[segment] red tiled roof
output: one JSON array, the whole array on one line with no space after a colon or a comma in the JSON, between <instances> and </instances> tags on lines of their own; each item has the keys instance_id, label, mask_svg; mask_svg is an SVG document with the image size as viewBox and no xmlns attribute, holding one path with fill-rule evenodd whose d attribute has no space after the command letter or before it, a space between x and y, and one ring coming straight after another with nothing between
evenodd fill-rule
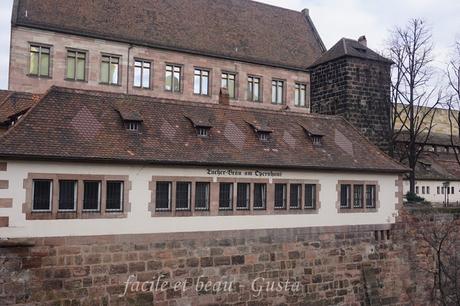
<instances>
[{"instance_id":1,"label":"red tiled roof","mask_svg":"<svg viewBox=\"0 0 460 306\"><path fill-rule=\"evenodd\" d=\"M0 157L7 158L94 161L130 162L159 164L269 167L276 168L343 170L378 172L405 172L407 169L384 154L362 136L342 118L338 117L277 111L200 103L184 102L146 97L77 90L52 87L44 97L14 126L0 138ZM138 133L126 130L115 106L121 104L142 114L143 120ZM195 129L183 113L206 117L212 125L208 138L197 137ZM321 146L315 146L308 140L304 129L299 125L303 121L320 127L324 135ZM269 122L273 132L269 141L261 142L248 122ZM346 146L336 141L338 137Z\"/></svg>"},{"instance_id":2,"label":"red tiled roof","mask_svg":"<svg viewBox=\"0 0 460 306\"><path fill-rule=\"evenodd\" d=\"M46 0L18 0L13 12L13 24L94 37L154 47L195 53L304 70L322 55L324 47L310 19L302 13L248 0L96 0L80 0L66 1Z\"/></svg>"},{"instance_id":3,"label":"red tiled roof","mask_svg":"<svg viewBox=\"0 0 460 306\"><path fill-rule=\"evenodd\" d=\"M5 91L0 93L0 124L4 123L8 121L10 117L24 112L32 107L39 99L41 95L32 94L28 93L18 92ZM7 92L9 94L4 94Z\"/></svg>"}]
</instances>

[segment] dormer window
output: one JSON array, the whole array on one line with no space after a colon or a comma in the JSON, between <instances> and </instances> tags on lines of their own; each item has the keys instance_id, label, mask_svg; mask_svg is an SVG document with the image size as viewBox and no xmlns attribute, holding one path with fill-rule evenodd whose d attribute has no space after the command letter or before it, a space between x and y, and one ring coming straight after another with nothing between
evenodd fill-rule
<instances>
[{"instance_id":1,"label":"dormer window","mask_svg":"<svg viewBox=\"0 0 460 306\"><path fill-rule=\"evenodd\" d=\"M198 127L196 128L197 134L200 137L208 137L209 135L209 129L211 128L205 127Z\"/></svg>"},{"instance_id":2,"label":"dormer window","mask_svg":"<svg viewBox=\"0 0 460 306\"><path fill-rule=\"evenodd\" d=\"M265 141L263 142L269 141L270 137L270 135L273 131L271 128L264 124L260 123L256 121L252 121L254 122L247 122L254 130L254 131L257 135L260 141Z\"/></svg>"},{"instance_id":3,"label":"dormer window","mask_svg":"<svg viewBox=\"0 0 460 306\"><path fill-rule=\"evenodd\" d=\"M324 135L319 129L318 131L315 127L304 125L306 124L300 123L299 123L305 131L307 135L311 140L313 145L318 146L322 145L322 143Z\"/></svg>"},{"instance_id":4,"label":"dormer window","mask_svg":"<svg viewBox=\"0 0 460 306\"><path fill-rule=\"evenodd\" d=\"M127 121L125 122L126 126L126 129L129 131L137 131L139 130L139 126L140 122L136 121Z\"/></svg>"},{"instance_id":5,"label":"dormer window","mask_svg":"<svg viewBox=\"0 0 460 306\"><path fill-rule=\"evenodd\" d=\"M120 115L123 122L124 126L127 131L138 132L140 129L141 124L143 120L142 117L139 112L136 111L128 108L126 105L122 105L117 108L117 110Z\"/></svg>"},{"instance_id":6,"label":"dormer window","mask_svg":"<svg viewBox=\"0 0 460 306\"><path fill-rule=\"evenodd\" d=\"M270 133L266 132L258 132L259 139L262 141L268 141L269 139L269 137Z\"/></svg>"},{"instance_id":7,"label":"dormer window","mask_svg":"<svg viewBox=\"0 0 460 306\"><path fill-rule=\"evenodd\" d=\"M185 116L192 124L196 131L198 137L205 138L209 137L210 131L212 127L212 125L207 117L205 117L199 116L195 114L193 115L185 115Z\"/></svg>"}]
</instances>

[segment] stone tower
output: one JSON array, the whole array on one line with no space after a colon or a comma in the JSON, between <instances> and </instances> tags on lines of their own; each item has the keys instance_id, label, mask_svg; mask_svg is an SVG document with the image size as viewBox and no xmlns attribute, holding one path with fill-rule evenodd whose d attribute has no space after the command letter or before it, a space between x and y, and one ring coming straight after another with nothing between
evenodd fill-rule
<instances>
[{"instance_id":1,"label":"stone tower","mask_svg":"<svg viewBox=\"0 0 460 306\"><path fill-rule=\"evenodd\" d=\"M363 35L358 41L343 38L329 50L310 67L311 77L311 106L312 112L316 113L342 116L357 128L372 142L388 153L390 146L390 83L390 69L392 62L368 48L366 39Z\"/></svg>"}]
</instances>

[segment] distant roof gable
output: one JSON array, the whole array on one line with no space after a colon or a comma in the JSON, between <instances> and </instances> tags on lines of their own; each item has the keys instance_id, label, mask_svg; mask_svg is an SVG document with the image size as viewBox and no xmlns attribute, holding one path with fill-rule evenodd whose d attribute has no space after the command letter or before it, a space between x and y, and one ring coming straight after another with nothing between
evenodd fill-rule
<instances>
[{"instance_id":1,"label":"distant roof gable","mask_svg":"<svg viewBox=\"0 0 460 306\"><path fill-rule=\"evenodd\" d=\"M317 66L346 56L364 59L382 62L390 64L394 62L382 56L366 46L362 44L356 40L346 38L342 38L342 39L326 52L308 68L312 68Z\"/></svg>"},{"instance_id":2,"label":"distant roof gable","mask_svg":"<svg viewBox=\"0 0 460 306\"><path fill-rule=\"evenodd\" d=\"M261 109L188 102L147 97L60 88L54 86L22 119L0 138L0 158L94 161L182 165L235 166L274 168L339 170L403 173L407 169L390 158L369 142L345 121L341 117L273 111ZM129 108L143 115L143 129L141 134L131 137L119 123L120 115L114 106L129 105ZM202 115L212 119L214 135L204 143L190 127L190 120L183 115L188 114L198 116ZM325 135L321 150L305 139L305 132L298 122L307 121L313 126L319 126ZM353 154L348 154L334 139L338 129L353 146ZM254 128L249 122L259 129L272 131L269 142L256 141L253 136ZM287 134L292 141L286 145ZM260 122L268 122L270 126L261 125Z\"/></svg>"},{"instance_id":3,"label":"distant roof gable","mask_svg":"<svg viewBox=\"0 0 460 306\"><path fill-rule=\"evenodd\" d=\"M247 0L121 0L80 0L66 1L46 0L15 0L12 24L118 41L153 47L245 61L304 70L325 52L322 43L305 9L304 13Z\"/></svg>"}]
</instances>

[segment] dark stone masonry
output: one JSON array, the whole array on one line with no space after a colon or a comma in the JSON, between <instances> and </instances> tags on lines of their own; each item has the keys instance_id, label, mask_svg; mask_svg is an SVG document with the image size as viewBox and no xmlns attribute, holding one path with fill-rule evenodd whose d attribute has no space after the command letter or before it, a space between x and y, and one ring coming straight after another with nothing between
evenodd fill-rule
<instances>
[{"instance_id":1,"label":"dark stone masonry","mask_svg":"<svg viewBox=\"0 0 460 306\"><path fill-rule=\"evenodd\" d=\"M388 151L390 139L390 65L386 62L380 62L364 59L349 57L344 57L319 65L311 70L311 91L312 113L342 116L365 135L370 141L378 146L384 151Z\"/></svg>"},{"instance_id":2,"label":"dark stone masonry","mask_svg":"<svg viewBox=\"0 0 460 306\"><path fill-rule=\"evenodd\" d=\"M401 222L392 227L364 226L286 229L195 233L85 237L47 238L10 241L0 249L0 305L244 305L414 305L429 305L429 278L420 278L417 260L429 266L431 257L422 252L416 240L409 237L417 228L416 222L403 222L410 219L410 215L403 211ZM123 296L128 279L130 279L127 295ZM231 283L232 290L224 290L224 285ZM147 290L153 285L153 292L141 292Z\"/></svg>"}]
</instances>

